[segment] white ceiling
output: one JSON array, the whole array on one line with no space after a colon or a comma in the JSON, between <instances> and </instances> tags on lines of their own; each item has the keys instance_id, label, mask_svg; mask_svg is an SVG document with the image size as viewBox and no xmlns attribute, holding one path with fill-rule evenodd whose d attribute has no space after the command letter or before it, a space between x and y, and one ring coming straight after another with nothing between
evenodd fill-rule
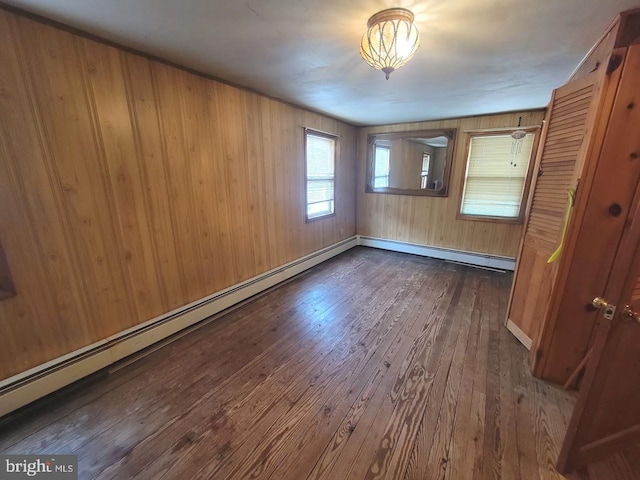
<instances>
[{"instance_id":1,"label":"white ceiling","mask_svg":"<svg viewBox=\"0 0 640 480\"><path fill-rule=\"evenodd\" d=\"M541 107L547 104L552 90L564 82L619 11L640 6L639 0L253 0L3 0L10 4L79 28L110 40L281 99L361 125L383 124L464 116ZM384 74L369 67L359 56L359 43L369 17L381 9L399 6L414 11L422 45L412 60L385 80Z\"/></svg>"}]
</instances>

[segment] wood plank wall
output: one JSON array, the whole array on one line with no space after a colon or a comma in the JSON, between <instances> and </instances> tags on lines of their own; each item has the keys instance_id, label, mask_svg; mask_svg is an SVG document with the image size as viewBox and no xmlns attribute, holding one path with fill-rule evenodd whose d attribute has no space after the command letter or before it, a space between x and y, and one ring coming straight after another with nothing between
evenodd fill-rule
<instances>
[{"instance_id":1,"label":"wood plank wall","mask_svg":"<svg viewBox=\"0 0 640 480\"><path fill-rule=\"evenodd\" d=\"M0 302L0 380L9 377L298 258L355 234L356 129L339 121L199 76L38 22L0 9L0 236L18 295ZM340 134L340 157L337 162L336 217L305 224L303 126Z\"/></svg>"},{"instance_id":2,"label":"wood plank wall","mask_svg":"<svg viewBox=\"0 0 640 480\"><path fill-rule=\"evenodd\" d=\"M469 130L510 127L517 126L521 116L523 126L540 125L544 117L544 110L537 110L435 121L365 127L358 130L357 234L392 240L480 253L512 257L517 256L522 230L522 225L481 221L457 220L456 216L466 160L466 146ZM365 193L367 138L368 134L455 128L457 132L449 190L449 196L445 198Z\"/></svg>"}]
</instances>

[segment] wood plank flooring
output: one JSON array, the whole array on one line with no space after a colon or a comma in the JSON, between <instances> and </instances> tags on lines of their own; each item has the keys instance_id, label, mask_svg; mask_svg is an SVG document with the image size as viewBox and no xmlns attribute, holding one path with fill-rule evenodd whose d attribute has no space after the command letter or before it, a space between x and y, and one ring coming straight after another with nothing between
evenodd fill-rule
<instances>
[{"instance_id":1,"label":"wood plank flooring","mask_svg":"<svg viewBox=\"0 0 640 480\"><path fill-rule=\"evenodd\" d=\"M317 267L131 363L101 373L53 395L0 424L0 450L4 453L78 453L81 479L372 479L534 479L563 478L553 468L573 405L573 395L530 377L525 350L502 326L512 276L414 256L358 247ZM622 458L575 474L575 479L634 478L634 464Z\"/></svg>"}]
</instances>

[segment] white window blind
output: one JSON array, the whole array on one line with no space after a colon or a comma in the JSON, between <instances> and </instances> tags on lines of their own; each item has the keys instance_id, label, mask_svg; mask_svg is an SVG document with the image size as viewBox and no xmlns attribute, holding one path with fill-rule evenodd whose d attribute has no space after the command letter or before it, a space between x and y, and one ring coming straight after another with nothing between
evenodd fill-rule
<instances>
[{"instance_id":1,"label":"white window blind","mask_svg":"<svg viewBox=\"0 0 640 480\"><path fill-rule=\"evenodd\" d=\"M317 134L307 131L306 136L306 210L307 220L333 214L335 210L335 148L336 142L335 138Z\"/></svg>"},{"instance_id":2,"label":"white window blind","mask_svg":"<svg viewBox=\"0 0 640 480\"><path fill-rule=\"evenodd\" d=\"M529 132L518 145L509 134L471 137L460 213L466 215L512 218L519 217L523 192L535 135Z\"/></svg>"},{"instance_id":3,"label":"white window blind","mask_svg":"<svg viewBox=\"0 0 640 480\"><path fill-rule=\"evenodd\" d=\"M385 188L389 186L389 175L390 153L390 147L377 145L375 146L374 165L374 188Z\"/></svg>"}]
</instances>

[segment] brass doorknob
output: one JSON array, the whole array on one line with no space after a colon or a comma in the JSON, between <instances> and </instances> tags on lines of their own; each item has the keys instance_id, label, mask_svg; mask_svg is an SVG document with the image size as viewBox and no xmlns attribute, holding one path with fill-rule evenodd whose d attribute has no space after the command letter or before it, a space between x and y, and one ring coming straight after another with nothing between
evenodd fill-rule
<instances>
[{"instance_id":1,"label":"brass doorknob","mask_svg":"<svg viewBox=\"0 0 640 480\"><path fill-rule=\"evenodd\" d=\"M592 305L598 309L605 309L610 306L609 305L609 304L604 298L600 297L595 297L592 301Z\"/></svg>"},{"instance_id":2,"label":"brass doorknob","mask_svg":"<svg viewBox=\"0 0 640 480\"><path fill-rule=\"evenodd\" d=\"M632 320L640 324L640 314L634 311L630 305L626 305L623 310L622 313L623 317L629 320Z\"/></svg>"}]
</instances>

